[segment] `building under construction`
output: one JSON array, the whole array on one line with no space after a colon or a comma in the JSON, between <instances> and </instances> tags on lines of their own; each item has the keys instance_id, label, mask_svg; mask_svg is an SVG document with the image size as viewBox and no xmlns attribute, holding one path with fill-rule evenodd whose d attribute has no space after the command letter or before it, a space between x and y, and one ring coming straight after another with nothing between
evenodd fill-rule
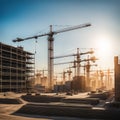
<instances>
[{"instance_id":1,"label":"building under construction","mask_svg":"<svg viewBox=\"0 0 120 120\"><path fill-rule=\"evenodd\" d=\"M12 91L17 92L22 91L20 92L25 91L31 89L32 85L34 81L34 54L23 50L23 47L15 47L8 45L4 44L0 42L0 90L1 92Z\"/></svg>"}]
</instances>

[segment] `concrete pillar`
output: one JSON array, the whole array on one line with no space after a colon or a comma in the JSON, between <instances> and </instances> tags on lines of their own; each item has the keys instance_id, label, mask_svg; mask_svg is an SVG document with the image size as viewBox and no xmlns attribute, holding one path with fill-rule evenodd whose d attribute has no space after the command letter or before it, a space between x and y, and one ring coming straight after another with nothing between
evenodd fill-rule
<instances>
[{"instance_id":1,"label":"concrete pillar","mask_svg":"<svg viewBox=\"0 0 120 120\"><path fill-rule=\"evenodd\" d=\"M114 73L115 77L115 101L120 102L120 66L118 58L118 56L115 56L114 59L114 71L115 75Z\"/></svg>"}]
</instances>

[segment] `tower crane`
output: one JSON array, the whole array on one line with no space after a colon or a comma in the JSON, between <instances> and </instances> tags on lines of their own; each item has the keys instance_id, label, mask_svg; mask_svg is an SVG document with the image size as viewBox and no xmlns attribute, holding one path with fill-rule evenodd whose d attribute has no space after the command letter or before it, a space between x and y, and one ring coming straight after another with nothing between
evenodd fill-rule
<instances>
[{"instance_id":1,"label":"tower crane","mask_svg":"<svg viewBox=\"0 0 120 120\"><path fill-rule=\"evenodd\" d=\"M52 30L52 25L50 25L50 32L43 34L33 36L24 38L17 38L14 40L12 41L15 42L20 42L26 40L33 39L37 39L39 37L48 36L48 75L49 89L52 90L53 88L53 73L54 71L53 66L53 62L54 62L52 58L54 57L54 48L53 44L54 40L53 36L59 33L61 33L74 30L87 27L91 26L91 24L89 23L85 23L87 24L81 24L76 26L70 27L55 31Z\"/></svg>"},{"instance_id":2,"label":"tower crane","mask_svg":"<svg viewBox=\"0 0 120 120\"><path fill-rule=\"evenodd\" d=\"M44 74L45 71L49 71L44 69L42 70L37 70L36 72L37 82L38 80L40 81L36 83L41 84L42 84L42 79L45 79L46 78ZM42 72L42 73L41 74L41 72Z\"/></svg>"},{"instance_id":3,"label":"tower crane","mask_svg":"<svg viewBox=\"0 0 120 120\"><path fill-rule=\"evenodd\" d=\"M53 65L68 64L68 63L74 63L75 72L77 67L77 76L80 76L80 64L81 62L87 61L86 59L81 60L80 57L81 55L86 55L86 54L93 54L94 52L93 50L91 50L87 52L83 52L83 53L81 53L79 52L79 48L77 48L77 53L76 54L69 54L69 55L57 56L52 59L63 58L64 57L76 56L76 60L73 61L69 61L69 62L56 63ZM93 59L92 57L91 59ZM77 63L77 64L76 63ZM75 73L76 73L76 72Z\"/></svg>"},{"instance_id":4,"label":"tower crane","mask_svg":"<svg viewBox=\"0 0 120 120\"><path fill-rule=\"evenodd\" d=\"M59 74L62 74L63 82L64 85L66 81L66 74L68 74L68 80L70 81L71 80L71 76L72 72L69 66L69 69L67 71L63 71L63 72Z\"/></svg>"},{"instance_id":5,"label":"tower crane","mask_svg":"<svg viewBox=\"0 0 120 120\"><path fill-rule=\"evenodd\" d=\"M93 57L89 58L89 54L88 57L85 61L87 62L87 63L84 68L86 68L86 72L87 76L86 75L87 79L86 82L87 86L87 90L90 90L90 67L93 66L97 66L97 64L95 64L91 65L90 62L91 60L93 63L97 60L99 59L95 57Z\"/></svg>"}]
</instances>

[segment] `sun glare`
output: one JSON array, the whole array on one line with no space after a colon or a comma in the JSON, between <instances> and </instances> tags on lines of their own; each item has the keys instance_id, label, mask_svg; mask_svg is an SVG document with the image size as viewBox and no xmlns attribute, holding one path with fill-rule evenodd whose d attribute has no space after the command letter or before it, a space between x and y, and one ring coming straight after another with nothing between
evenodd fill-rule
<instances>
[{"instance_id":1,"label":"sun glare","mask_svg":"<svg viewBox=\"0 0 120 120\"><path fill-rule=\"evenodd\" d=\"M112 42L110 38L109 40L107 36L107 38L102 36L103 38L100 37L100 38L96 40L95 45L97 49L96 48L95 55L98 59L97 63L98 65L99 66L103 68L109 68L107 67L112 68L113 67L113 63L112 65L113 61L113 46L115 45L112 45Z\"/></svg>"},{"instance_id":2,"label":"sun glare","mask_svg":"<svg viewBox=\"0 0 120 120\"><path fill-rule=\"evenodd\" d=\"M105 58L109 56L111 52L111 48L112 50L111 45L111 44L109 40L102 39L98 41L97 42L97 50L98 48L97 53L100 58Z\"/></svg>"},{"instance_id":3,"label":"sun glare","mask_svg":"<svg viewBox=\"0 0 120 120\"><path fill-rule=\"evenodd\" d=\"M113 55L112 50L113 46L112 48L112 44L111 40L107 39L106 39L100 38L102 39L97 39L96 44L97 49L96 52L96 56L99 60L99 62L98 62L101 67L111 67L111 62L113 61L112 56Z\"/></svg>"}]
</instances>

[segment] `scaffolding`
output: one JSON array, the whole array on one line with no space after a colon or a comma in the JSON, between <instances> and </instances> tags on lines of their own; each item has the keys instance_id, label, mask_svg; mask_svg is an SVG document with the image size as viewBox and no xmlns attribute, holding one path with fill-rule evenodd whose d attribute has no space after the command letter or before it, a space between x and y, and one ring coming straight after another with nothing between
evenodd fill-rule
<instances>
[{"instance_id":1,"label":"scaffolding","mask_svg":"<svg viewBox=\"0 0 120 120\"><path fill-rule=\"evenodd\" d=\"M28 91L26 90L31 89L34 79L34 54L23 50L23 47L15 47L8 45L4 44L0 42L0 92L5 92L10 91L19 92Z\"/></svg>"}]
</instances>

